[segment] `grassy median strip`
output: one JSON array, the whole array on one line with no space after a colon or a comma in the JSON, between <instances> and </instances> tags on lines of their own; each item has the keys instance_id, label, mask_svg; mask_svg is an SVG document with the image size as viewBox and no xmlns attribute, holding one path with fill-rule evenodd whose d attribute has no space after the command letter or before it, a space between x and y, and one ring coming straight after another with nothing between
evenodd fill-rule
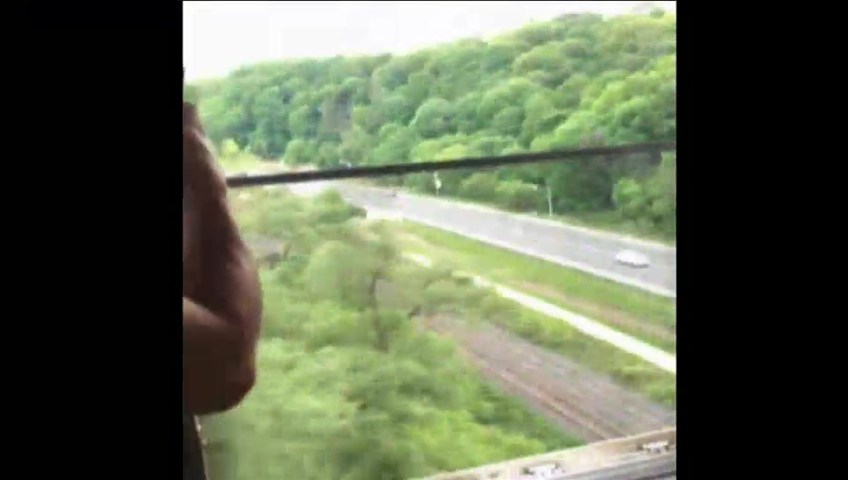
<instances>
[{"instance_id":1,"label":"grassy median strip","mask_svg":"<svg viewBox=\"0 0 848 480\"><path fill-rule=\"evenodd\" d=\"M402 222L397 225L399 233L398 238L405 251L425 255L435 261L477 274L596 320L672 353L676 352L676 315L675 300L646 292L585 273L460 236L455 234L409 222Z\"/></svg>"}]
</instances>

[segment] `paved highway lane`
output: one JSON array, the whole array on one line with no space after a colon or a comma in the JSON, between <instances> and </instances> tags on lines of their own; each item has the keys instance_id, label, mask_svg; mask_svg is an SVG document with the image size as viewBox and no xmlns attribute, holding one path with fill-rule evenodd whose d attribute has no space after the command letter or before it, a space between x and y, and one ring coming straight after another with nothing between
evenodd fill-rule
<instances>
[{"instance_id":1,"label":"paved highway lane","mask_svg":"<svg viewBox=\"0 0 848 480\"><path fill-rule=\"evenodd\" d=\"M364 208L394 214L413 221L536 257L665 296L676 297L676 248L642 240L567 225L560 223L452 201L402 193L393 194L388 190L360 186L347 183L333 183L334 187L349 201ZM615 260L616 254L624 249L637 251L647 256L652 264L646 268L634 268L619 264Z\"/></svg>"}]
</instances>

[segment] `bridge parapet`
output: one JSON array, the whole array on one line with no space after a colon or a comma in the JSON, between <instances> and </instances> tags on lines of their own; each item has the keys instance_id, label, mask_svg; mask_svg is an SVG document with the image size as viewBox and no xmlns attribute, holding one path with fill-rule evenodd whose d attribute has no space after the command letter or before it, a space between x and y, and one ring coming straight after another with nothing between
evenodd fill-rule
<instances>
[{"instance_id":1,"label":"bridge parapet","mask_svg":"<svg viewBox=\"0 0 848 480\"><path fill-rule=\"evenodd\" d=\"M648 458L676 450L676 426L666 429L625 437L598 442L587 445L529 457L525 457L454 472L438 474L421 480L509 480L555 478L565 474L588 472L641 458Z\"/></svg>"}]
</instances>

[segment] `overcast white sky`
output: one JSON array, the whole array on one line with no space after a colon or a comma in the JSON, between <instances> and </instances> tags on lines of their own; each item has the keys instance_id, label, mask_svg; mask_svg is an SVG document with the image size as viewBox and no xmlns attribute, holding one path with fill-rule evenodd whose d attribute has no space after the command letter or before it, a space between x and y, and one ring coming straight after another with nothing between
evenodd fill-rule
<instances>
[{"instance_id":1,"label":"overcast white sky","mask_svg":"<svg viewBox=\"0 0 848 480\"><path fill-rule=\"evenodd\" d=\"M588 12L615 14L628 11L645 2L610 1L606 2L580 1L544 2L522 1L494 1L356 2L201 2L183 2L183 54L187 81L223 76L241 66L267 60L359 54L404 53L424 47L471 37L485 38L517 28L533 20L546 20L565 13ZM671 11L676 11L676 2L650 2Z\"/></svg>"}]
</instances>

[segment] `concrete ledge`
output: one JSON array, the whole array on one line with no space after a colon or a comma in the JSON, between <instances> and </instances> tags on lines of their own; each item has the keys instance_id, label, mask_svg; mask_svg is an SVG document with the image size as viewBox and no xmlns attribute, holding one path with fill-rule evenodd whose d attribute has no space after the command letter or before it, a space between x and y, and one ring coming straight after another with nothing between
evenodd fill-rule
<instances>
[{"instance_id":1,"label":"concrete ledge","mask_svg":"<svg viewBox=\"0 0 848 480\"><path fill-rule=\"evenodd\" d=\"M581 473L625 463L639 457L650 458L654 455L663 455L652 448L664 446L669 451L676 450L676 426L665 429L628 437L598 442L583 446L534 456L521 458L475 468L431 476L422 480L510 480L523 478L527 473L527 468L540 467L555 463L568 474Z\"/></svg>"}]
</instances>

